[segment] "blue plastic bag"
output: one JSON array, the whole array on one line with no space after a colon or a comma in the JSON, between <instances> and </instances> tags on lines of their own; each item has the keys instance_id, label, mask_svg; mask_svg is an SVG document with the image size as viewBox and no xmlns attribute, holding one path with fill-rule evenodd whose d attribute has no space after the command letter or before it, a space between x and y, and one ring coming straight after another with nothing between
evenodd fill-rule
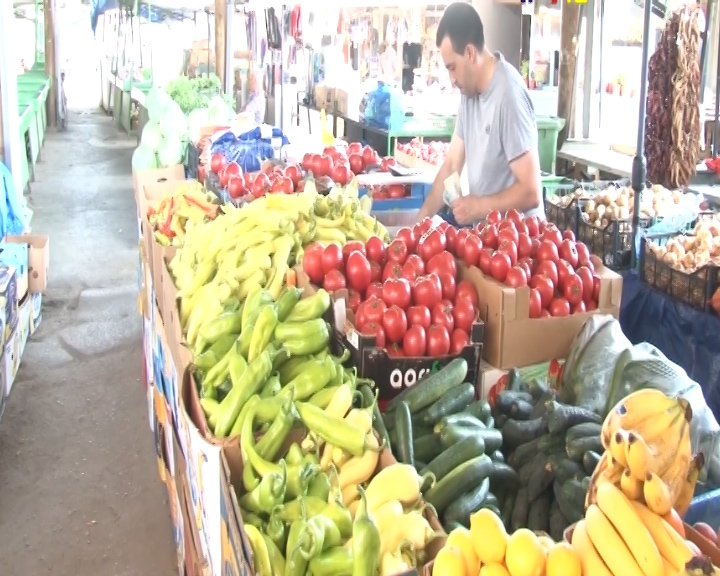
<instances>
[{"instance_id":1,"label":"blue plastic bag","mask_svg":"<svg viewBox=\"0 0 720 576\"><path fill-rule=\"evenodd\" d=\"M404 110L402 104L403 93L396 88L381 82L379 82L376 89L368 93L361 104L361 114L367 124L379 127L385 129L389 129L393 119L400 119L404 117Z\"/></svg>"},{"instance_id":2,"label":"blue plastic bag","mask_svg":"<svg viewBox=\"0 0 720 576\"><path fill-rule=\"evenodd\" d=\"M641 239L645 235L660 234L679 233L684 230L688 225L697 219L701 211L700 205L705 201L703 196L688 193L683 195L681 202L671 214L647 228L638 230L635 243L636 254L640 257Z\"/></svg>"},{"instance_id":3,"label":"blue plastic bag","mask_svg":"<svg viewBox=\"0 0 720 576\"><path fill-rule=\"evenodd\" d=\"M25 221L24 214L24 209L17 195L11 173L4 163L0 162L0 177L3 184L3 189L5 194L5 198L4 202L0 202L0 238L4 238L7 235L20 235L26 230L28 222Z\"/></svg>"}]
</instances>

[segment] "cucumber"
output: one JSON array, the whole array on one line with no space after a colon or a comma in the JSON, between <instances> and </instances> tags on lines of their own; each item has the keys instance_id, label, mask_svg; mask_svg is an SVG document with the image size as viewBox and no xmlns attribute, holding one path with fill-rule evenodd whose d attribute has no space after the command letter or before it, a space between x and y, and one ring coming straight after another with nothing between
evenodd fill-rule
<instances>
[{"instance_id":1,"label":"cucumber","mask_svg":"<svg viewBox=\"0 0 720 576\"><path fill-rule=\"evenodd\" d=\"M591 436L600 437L602 429L602 425L592 422L581 423L568 429L565 436L567 442L578 438Z\"/></svg>"},{"instance_id":2,"label":"cucumber","mask_svg":"<svg viewBox=\"0 0 720 576\"><path fill-rule=\"evenodd\" d=\"M529 505L526 488L520 488L517 493L511 517L511 530L514 532L521 528L526 527L529 511Z\"/></svg>"},{"instance_id":3,"label":"cucumber","mask_svg":"<svg viewBox=\"0 0 720 576\"><path fill-rule=\"evenodd\" d=\"M431 426L440 420L445 417L463 411L473 401L475 393L474 385L468 383L464 383L459 386L449 390L439 399L421 413L421 420L423 424Z\"/></svg>"},{"instance_id":4,"label":"cucumber","mask_svg":"<svg viewBox=\"0 0 720 576\"><path fill-rule=\"evenodd\" d=\"M586 474L591 475L593 474L601 458L601 454L595 451L588 451L584 453L582 460L584 471L585 469Z\"/></svg>"},{"instance_id":5,"label":"cucumber","mask_svg":"<svg viewBox=\"0 0 720 576\"><path fill-rule=\"evenodd\" d=\"M494 424L495 428L499 429L503 428L508 419L507 415L502 414L498 414L494 416Z\"/></svg>"},{"instance_id":6,"label":"cucumber","mask_svg":"<svg viewBox=\"0 0 720 576\"><path fill-rule=\"evenodd\" d=\"M505 458L501 450L496 450L490 455L492 460L497 463L505 463Z\"/></svg>"},{"instance_id":7,"label":"cucumber","mask_svg":"<svg viewBox=\"0 0 720 576\"><path fill-rule=\"evenodd\" d=\"M415 461L415 465L418 469L422 468L418 461L430 462L442 452L443 447L438 436L434 434L430 434L423 436L413 438L413 446Z\"/></svg>"},{"instance_id":8,"label":"cucumber","mask_svg":"<svg viewBox=\"0 0 720 576\"><path fill-rule=\"evenodd\" d=\"M445 522L459 522L469 528L469 516L480 508L489 492L490 480L486 476L478 485L455 500L447 507L443 515Z\"/></svg>"},{"instance_id":9,"label":"cucumber","mask_svg":"<svg viewBox=\"0 0 720 576\"><path fill-rule=\"evenodd\" d=\"M527 384L527 390L531 395L534 402L538 402L546 393L552 393L549 387L543 382L537 379L531 379Z\"/></svg>"},{"instance_id":10,"label":"cucumber","mask_svg":"<svg viewBox=\"0 0 720 576\"><path fill-rule=\"evenodd\" d=\"M463 494L475 487L490 474L494 466L489 456L483 454L461 464L454 469L425 493L425 499L427 503L434 507L438 514L442 514L449 505L456 499L458 494Z\"/></svg>"},{"instance_id":11,"label":"cucumber","mask_svg":"<svg viewBox=\"0 0 720 576\"><path fill-rule=\"evenodd\" d=\"M532 404L532 396L526 392L505 389L496 396L496 409L510 417L512 417L510 411L513 403L519 400Z\"/></svg>"},{"instance_id":12,"label":"cucumber","mask_svg":"<svg viewBox=\"0 0 720 576\"><path fill-rule=\"evenodd\" d=\"M543 451L550 452L560 451L565 449L565 444L562 437L558 437L548 434L542 436L538 445L538 448Z\"/></svg>"},{"instance_id":13,"label":"cucumber","mask_svg":"<svg viewBox=\"0 0 720 576\"><path fill-rule=\"evenodd\" d=\"M492 415L483 421L483 422L486 428L495 428L495 420L493 416Z\"/></svg>"},{"instance_id":14,"label":"cucumber","mask_svg":"<svg viewBox=\"0 0 720 576\"><path fill-rule=\"evenodd\" d=\"M555 434L559 434L576 425L589 422L593 423L602 424L602 418L597 414L587 409L579 407L559 403L555 401L548 402L548 428L550 433Z\"/></svg>"},{"instance_id":15,"label":"cucumber","mask_svg":"<svg viewBox=\"0 0 720 576\"><path fill-rule=\"evenodd\" d=\"M545 458L545 462L534 470L527 484L528 492L528 499L531 503L533 502L546 492L547 488L551 486L555 478L555 469L550 458Z\"/></svg>"},{"instance_id":16,"label":"cucumber","mask_svg":"<svg viewBox=\"0 0 720 576\"><path fill-rule=\"evenodd\" d=\"M425 467L418 472L422 476L432 473L437 481L440 481L454 469L463 463L473 458L483 455L485 451L485 444L483 439L478 435L471 435L443 451Z\"/></svg>"},{"instance_id":17,"label":"cucumber","mask_svg":"<svg viewBox=\"0 0 720 576\"><path fill-rule=\"evenodd\" d=\"M534 405L531 413L529 419L533 419L545 416L547 412L547 403L555 399L554 393L550 392L547 392L536 401Z\"/></svg>"},{"instance_id":18,"label":"cucumber","mask_svg":"<svg viewBox=\"0 0 720 576\"><path fill-rule=\"evenodd\" d=\"M554 455L550 456L554 466L556 480L561 484L571 479L581 480L586 474L584 468L579 463L569 459L563 455Z\"/></svg>"},{"instance_id":19,"label":"cucumber","mask_svg":"<svg viewBox=\"0 0 720 576\"><path fill-rule=\"evenodd\" d=\"M549 535L557 542L562 541L565 529L570 523L563 515L559 507L557 500L554 499L550 507L549 516Z\"/></svg>"},{"instance_id":20,"label":"cucumber","mask_svg":"<svg viewBox=\"0 0 720 576\"><path fill-rule=\"evenodd\" d=\"M464 413L469 414L484 422L487 418L491 416L491 408L489 404L486 400L479 400L472 403L463 410Z\"/></svg>"},{"instance_id":21,"label":"cucumber","mask_svg":"<svg viewBox=\"0 0 720 576\"><path fill-rule=\"evenodd\" d=\"M373 418L372 416L373 427L378 433L385 444L385 446L390 447L390 437L381 414L374 394L368 385L363 384L358 389L362 396L364 408L365 407L373 406Z\"/></svg>"},{"instance_id":22,"label":"cucumber","mask_svg":"<svg viewBox=\"0 0 720 576\"><path fill-rule=\"evenodd\" d=\"M521 400L515 400L511 405L508 414L509 417L518 420L528 420L532 413L534 408L532 403Z\"/></svg>"},{"instance_id":23,"label":"cucumber","mask_svg":"<svg viewBox=\"0 0 720 576\"><path fill-rule=\"evenodd\" d=\"M434 433L432 429L433 428L429 428L417 425L413 425L413 437L418 438L426 436ZM389 431L389 435L391 442L393 446L397 445L398 439L397 430L394 425L393 428ZM394 420L395 414L395 410L392 415Z\"/></svg>"},{"instance_id":24,"label":"cucumber","mask_svg":"<svg viewBox=\"0 0 720 576\"><path fill-rule=\"evenodd\" d=\"M401 401L406 401L411 413L415 413L439 400L447 391L464 383L468 369L467 361L462 358L455 358L438 371L430 374L408 389L408 394L401 393L402 398L394 397L388 404L389 411L395 409Z\"/></svg>"},{"instance_id":25,"label":"cucumber","mask_svg":"<svg viewBox=\"0 0 720 576\"><path fill-rule=\"evenodd\" d=\"M464 413L460 413L456 414L452 414L444 417L434 426L434 431L439 434L445 426L457 426L474 427L482 429L486 429L484 423L475 417Z\"/></svg>"},{"instance_id":26,"label":"cucumber","mask_svg":"<svg viewBox=\"0 0 720 576\"><path fill-rule=\"evenodd\" d=\"M507 447L517 447L530 441L542 435L545 431L545 427L541 417L533 420L521 421L509 418L502 429L503 440Z\"/></svg>"},{"instance_id":27,"label":"cucumber","mask_svg":"<svg viewBox=\"0 0 720 576\"><path fill-rule=\"evenodd\" d=\"M397 435L398 460L405 464L414 465L414 457L413 434L410 409L406 402L401 401L397 407L395 414L396 429Z\"/></svg>"},{"instance_id":28,"label":"cucumber","mask_svg":"<svg viewBox=\"0 0 720 576\"><path fill-rule=\"evenodd\" d=\"M527 526L531 531L542 531L547 532L549 528L549 520L551 501L549 492L544 492L541 496L530 503Z\"/></svg>"},{"instance_id":29,"label":"cucumber","mask_svg":"<svg viewBox=\"0 0 720 576\"><path fill-rule=\"evenodd\" d=\"M491 453L500 448L503 440L501 432L494 429L487 429L468 426L462 426L450 425L445 427L438 433L442 444L446 449L463 439L472 436L478 436L482 438L485 444L485 450Z\"/></svg>"},{"instance_id":30,"label":"cucumber","mask_svg":"<svg viewBox=\"0 0 720 576\"><path fill-rule=\"evenodd\" d=\"M479 508L500 508L500 502L496 495L489 491L486 497L481 504Z\"/></svg>"},{"instance_id":31,"label":"cucumber","mask_svg":"<svg viewBox=\"0 0 720 576\"><path fill-rule=\"evenodd\" d=\"M566 449L568 457L572 460L581 462L586 451L592 451L602 453L604 449L599 435L592 437L582 437L574 440L566 441Z\"/></svg>"},{"instance_id":32,"label":"cucumber","mask_svg":"<svg viewBox=\"0 0 720 576\"><path fill-rule=\"evenodd\" d=\"M584 516L584 505L586 492L579 481L575 480L568 480L562 485L556 480L553 485L553 492L561 513L570 524L578 521Z\"/></svg>"},{"instance_id":33,"label":"cucumber","mask_svg":"<svg viewBox=\"0 0 720 576\"><path fill-rule=\"evenodd\" d=\"M491 486L493 490L497 490L502 489L512 491L516 489L519 481L517 473L508 465L502 462L494 461L494 465L493 470L490 475Z\"/></svg>"},{"instance_id":34,"label":"cucumber","mask_svg":"<svg viewBox=\"0 0 720 576\"><path fill-rule=\"evenodd\" d=\"M511 520L512 514L514 507L516 495L513 493L509 493L503 503L500 516L505 527L509 532L511 529Z\"/></svg>"},{"instance_id":35,"label":"cucumber","mask_svg":"<svg viewBox=\"0 0 720 576\"><path fill-rule=\"evenodd\" d=\"M466 529L467 527L462 525L458 522L447 522L443 525L443 529L446 534L450 534L452 532L457 529Z\"/></svg>"},{"instance_id":36,"label":"cucumber","mask_svg":"<svg viewBox=\"0 0 720 576\"><path fill-rule=\"evenodd\" d=\"M507 379L506 390L511 391L522 391L524 386L523 380L520 371L516 368L511 368L506 375Z\"/></svg>"},{"instance_id":37,"label":"cucumber","mask_svg":"<svg viewBox=\"0 0 720 576\"><path fill-rule=\"evenodd\" d=\"M543 466L547 458L546 454L539 452L534 455L531 460L524 464L518 471L518 479L521 486L526 487L529 483L530 479L535 471L539 468ZM530 501L529 494L528 495L528 501Z\"/></svg>"},{"instance_id":38,"label":"cucumber","mask_svg":"<svg viewBox=\"0 0 720 576\"><path fill-rule=\"evenodd\" d=\"M539 445L541 438L536 438L520 445L511 453L507 460L507 463L516 470L518 469L539 450Z\"/></svg>"}]
</instances>

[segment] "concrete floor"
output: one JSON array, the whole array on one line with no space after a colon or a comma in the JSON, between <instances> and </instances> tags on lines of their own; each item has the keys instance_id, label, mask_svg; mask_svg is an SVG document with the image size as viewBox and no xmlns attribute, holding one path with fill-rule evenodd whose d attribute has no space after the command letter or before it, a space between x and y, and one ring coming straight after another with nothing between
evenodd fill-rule
<instances>
[{"instance_id":1,"label":"concrete floor","mask_svg":"<svg viewBox=\"0 0 720 576\"><path fill-rule=\"evenodd\" d=\"M28 203L34 211L33 230L51 236L50 282L43 303L43 324L28 343L0 428L0 572L5 576L137 576L178 574L166 490L158 478L143 386L141 323L137 308L138 270L137 229L130 163L134 142L122 137L108 117L99 112L71 113L67 132L48 134Z\"/></svg>"}]
</instances>

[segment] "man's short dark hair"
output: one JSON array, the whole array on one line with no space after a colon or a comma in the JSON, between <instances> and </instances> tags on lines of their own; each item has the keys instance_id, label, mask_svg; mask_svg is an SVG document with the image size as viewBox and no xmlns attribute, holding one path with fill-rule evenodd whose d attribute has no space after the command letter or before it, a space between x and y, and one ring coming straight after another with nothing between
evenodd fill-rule
<instances>
[{"instance_id":1,"label":"man's short dark hair","mask_svg":"<svg viewBox=\"0 0 720 576\"><path fill-rule=\"evenodd\" d=\"M445 37L449 37L454 53L463 54L468 44L472 44L479 51L484 50L484 33L482 21L478 13L472 5L464 2L454 2L447 7L439 23L436 36L436 46L440 46Z\"/></svg>"}]
</instances>

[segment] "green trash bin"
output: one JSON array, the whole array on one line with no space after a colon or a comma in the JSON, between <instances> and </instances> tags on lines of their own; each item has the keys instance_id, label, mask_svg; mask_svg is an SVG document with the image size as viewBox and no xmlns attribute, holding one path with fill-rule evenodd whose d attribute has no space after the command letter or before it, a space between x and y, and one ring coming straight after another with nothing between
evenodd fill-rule
<instances>
[{"instance_id":1,"label":"green trash bin","mask_svg":"<svg viewBox=\"0 0 720 576\"><path fill-rule=\"evenodd\" d=\"M552 116L537 116L538 140L538 149L540 165L541 170L551 174L555 173L558 134L565 124L565 119Z\"/></svg>"}]
</instances>

